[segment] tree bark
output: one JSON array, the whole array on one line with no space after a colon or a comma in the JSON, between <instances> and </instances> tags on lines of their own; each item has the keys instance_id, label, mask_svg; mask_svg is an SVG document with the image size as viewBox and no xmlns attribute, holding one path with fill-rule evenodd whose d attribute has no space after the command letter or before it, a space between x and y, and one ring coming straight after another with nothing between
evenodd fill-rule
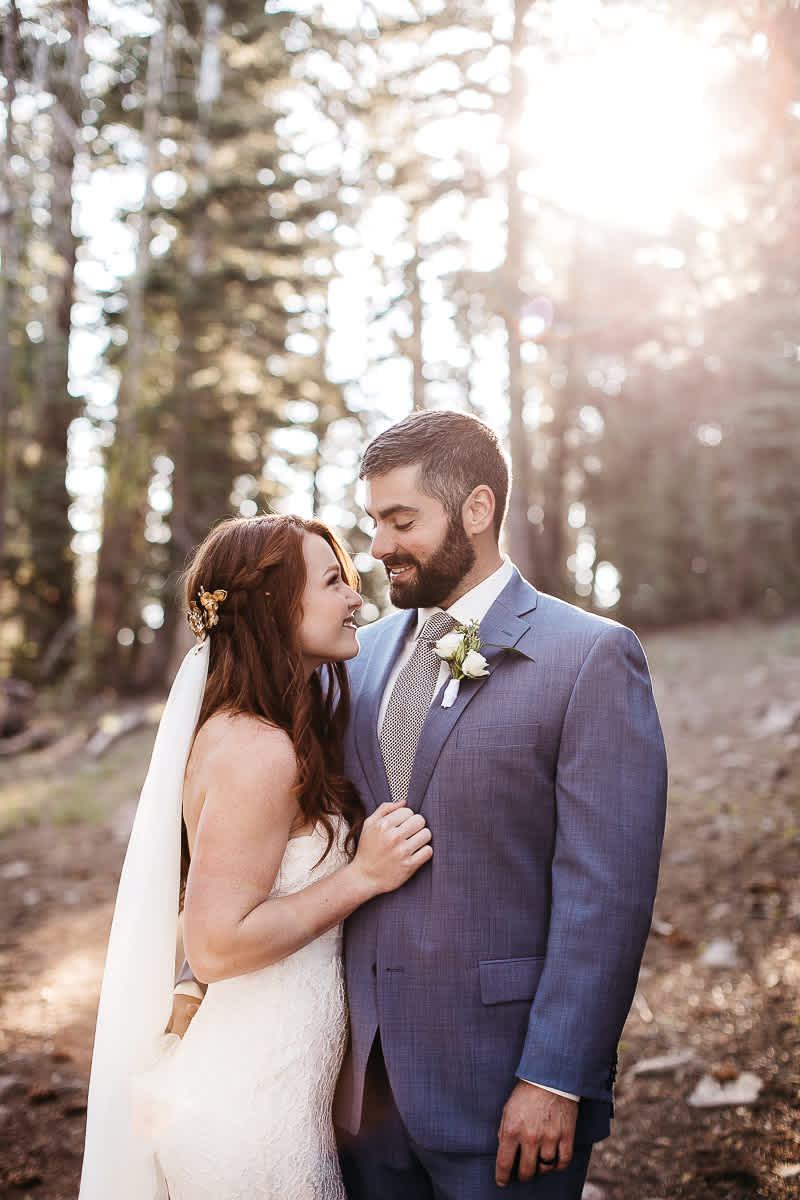
<instances>
[{"instance_id":1,"label":"tree bark","mask_svg":"<svg viewBox=\"0 0 800 1200\"><path fill-rule=\"evenodd\" d=\"M528 517L531 489L531 458L528 433L524 420L524 377L521 353L520 321L523 296L519 282L524 256L523 208L519 177L521 169L518 142L513 128L522 111L525 97L525 81L520 59L524 43L524 19L534 0L515 0L511 56L510 90L507 98L505 139L508 152L506 176L507 232L505 261L501 269L501 291L504 297L509 380L510 442L513 481L509 509L510 555L525 577L533 579L535 569L531 527Z\"/></svg>"},{"instance_id":2,"label":"tree bark","mask_svg":"<svg viewBox=\"0 0 800 1200\"><path fill-rule=\"evenodd\" d=\"M6 119L5 135L0 147L0 256L3 268L0 272L0 577L7 578L6 540L8 525L9 484L11 468L10 414L20 403L11 347L11 313L17 311L18 267L15 190L9 162L15 151L15 139L12 106L15 98L19 31L19 14L14 0L9 0L2 36L2 69L6 82L4 100Z\"/></svg>"},{"instance_id":3,"label":"tree bark","mask_svg":"<svg viewBox=\"0 0 800 1200\"><path fill-rule=\"evenodd\" d=\"M206 200L210 187L209 163L211 154L210 121L221 90L218 44L225 13L220 4L213 2L204 5L200 68L195 81L196 119L192 159L194 200L180 297L180 333L173 395L174 429L170 454L174 464L170 552L171 580L177 581L192 550L218 519L226 513L233 475L230 416L218 408L213 387L199 386L191 379L198 369L198 349L206 321L208 299L204 282L208 269L210 232ZM166 603L164 636L169 645L168 661L173 664L183 645L184 624L179 622L179 603Z\"/></svg>"},{"instance_id":4,"label":"tree bark","mask_svg":"<svg viewBox=\"0 0 800 1200\"><path fill-rule=\"evenodd\" d=\"M136 635L141 619L140 571L147 504L147 489L151 467L151 449L141 419L143 373L148 353L148 338L145 315L145 294L151 267L151 223L157 203L152 184L160 163L158 143L163 98L162 87L165 71L167 22L167 0L158 0L154 10L158 25L150 41L147 64L142 134L145 164L145 191L142 207L132 223L136 233L136 266L127 287L127 345L117 400L117 418L114 441L107 458L102 541L99 553L92 625L94 654L93 673L98 687L113 680L118 685L129 672L136 655L120 647L117 637L120 628L131 628Z\"/></svg>"},{"instance_id":5,"label":"tree bark","mask_svg":"<svg viewBox=\"0 0 800 1200\"><path fill-rule=\"evenodd\" d=\"M88 30L88 0L72 0L67 9L69 39L60 61L51 57L46 85L56 98L52 108L50 160L53 177L50 220L50 248L54 265L47 274L46 335L35 385L29 462L21 476L21 499L28 536L28 563L30 579L24 601L24 639L19 662L29 671L34 663L40 673L46 648L74 613L72 530L69 520L70 499L65 479L69 427L79 408L69 393L68 363L77 243L72 231L72 187L83 105L82 79L86 68L85 40ZM68 662L65 657L52 665L52 674L64 669Z\"/></svg>"},{"instance_id":6,"label":"tree bark","mask_svg":"<svg viewBox=\"0 0 800 1200\"><path fill-rule=\"evenodd\" d=\"M423 343L423 331L424 309L421 294L421 284L419 270L421 263L417 222L416 216L410 230L414 245L414 255L407 269L407 280L408 296L411 310L412 330L410 345L410 351L412 367L412 407L414 411L425 409L425 389Z\"/></svg>"}]
</instances>

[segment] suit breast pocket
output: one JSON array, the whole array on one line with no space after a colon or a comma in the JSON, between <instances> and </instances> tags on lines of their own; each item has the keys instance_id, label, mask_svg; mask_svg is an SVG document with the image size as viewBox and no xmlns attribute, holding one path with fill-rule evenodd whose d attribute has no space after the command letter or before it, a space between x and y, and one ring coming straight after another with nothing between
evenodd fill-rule
<instances>
[{"instance_id":1,"label":"suit breast pocket","mask_svg":"<svg viewBox=\"0 0 800 1200\"><path fill-rule=\"evenodd\" d=\"M498 725L489 725L485 724L461 727L456 730L455 744L460 750L471 749L484 751L492 749L497 750L518 747L526 747L536 744L541 734L541 727L539 723L527 722L521 724L513 723Z\"/></svg>"},{"instance_id":2,"label":"suit breast pocket","mask_svg":"<svg viewBox=\"0 0 800 1200\"><path fill-rule=\"evenodd\" d=\"M484 1005L493 1005L518 1001L531 1001L534 997L544 963L544 956L479 961L479 969L481 1000Z\"/></svg>"}]
</instances>

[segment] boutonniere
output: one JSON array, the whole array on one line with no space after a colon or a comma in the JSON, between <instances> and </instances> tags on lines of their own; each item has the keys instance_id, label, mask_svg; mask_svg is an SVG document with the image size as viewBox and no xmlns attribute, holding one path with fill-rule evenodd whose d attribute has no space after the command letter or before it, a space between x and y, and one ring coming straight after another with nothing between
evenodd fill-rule
<instances>
[{"instance_id":1,"label":"boutonniere","mask_svg":"<svg viewBox=\"0 0 800 1200\"><path fill-rule=\"evenodd\" d=\"M488 675L489 671L486 658L479 652L483 644L479 635L479 623L473 620L466 625L457 623L456 629L440 638L434 645L435 653L449 664L451 677L445 689L440 707L450 708L458 695L461 680L477 678Z\"/></svg>"}]
</instances>

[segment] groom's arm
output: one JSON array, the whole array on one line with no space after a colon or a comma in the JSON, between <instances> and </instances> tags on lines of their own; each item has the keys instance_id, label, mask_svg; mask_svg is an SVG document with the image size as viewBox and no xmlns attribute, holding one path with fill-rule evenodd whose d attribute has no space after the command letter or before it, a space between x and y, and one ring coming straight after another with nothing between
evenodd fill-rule
<instances>
[{"instance_id":1,"label":"groom's arm","mask_svg":"<svg viewBox=\"0 0 800 1200\"><path fill-rule=\"evenodd\" d=\"M531 1011L531 1022L517 1073L520 1080L505 1108L498 1159L498 1182L506 1180L518 1145L527 1164L558 1155L559 1167L571 1152L577 1104L542 1091L544 1085L590 1098L610 1100L619 1037L631 1003L652 911L663 830L666 789L666 762L663 741L643 651L631 631L613 625L601 635L589 653L575 683L563 726L556 781L557 829L552 869L552 906L545 962Z\"/></svg>"},{"instance_id":2,"label":"groom's arm","mask_svg":"<svg viewBox=\"0 0 800 1200\"><path fill-rule=\"evenodd\" d=\"M563 1098L575 1101L580 1101L580 1096L563 1090L534 1082L536 1081L524 1079L520 1076L521 1082L529 1083L543 1091L552 1093Z\"/></svg>"},{"instance_id":3,"label":"groom's arm","mask_svg":"<svg viewBox=\"0 0 800 1200\"><path fill-rule=\"evenodd\" d=\"M187 960L184 958L183 964L178 974L176 984L174 990L174 994L184 994L194 996L201 1000L205 994L207 985L197 980L192 971Z\"/></svg>"},{"instance_id":4,"label":"groom's arm","mask_svg":"<svg viewBox=\"0 0 800 1200\"><path fill-rule=\"evenodd\" d=\"M182 1037L192 1020L205 994L206 986L195 979L185 959L173 992L173 1004L171 1016L166 1031Z\"/></svg>"},{"instance_id":5,"label":"groom's arm","mask_svg":"<svg viewBox=\"0 0 800 1200\"><path fill-rule=\"evenodd\" d=\"M517 1072L518 1076L598 1100L611 1100L617 1044L632 1001L655 898L666 802L666 755L645 657L635 636L622 626L610 626L594 643L575 682L563 725L556 775L556 837L552 865L551 914L544 965L532 1007L528 1033Z\"/></svg>"}]
</instances>

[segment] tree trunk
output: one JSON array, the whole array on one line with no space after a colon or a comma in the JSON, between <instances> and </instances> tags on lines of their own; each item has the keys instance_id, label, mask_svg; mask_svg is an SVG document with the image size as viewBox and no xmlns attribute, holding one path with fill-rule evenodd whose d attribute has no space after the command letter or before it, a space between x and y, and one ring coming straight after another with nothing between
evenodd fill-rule
<instances>
[{"instance_id":1,"label":"tree trunk","mask_svg":"<svg viewBox=\"0 0 800 1200\"><path fill-rule=\"evenodd\" d=\"M48 297L44 351L37 380L31 433L32 451L22 482L27 531L30 574L24 609L25 629L22 662L41 664L48 649L74 615L73 560L71 549L72 530L68 516L70 501L65 479L69 427L79 410L68 389L68 363L77 243L72 232L72 186L83 104L82 78L86 67L85 39L88 31L88 0L73 0L68 8L69 35L62 66L48 82L55 97L52 113L51 167L53 176L51 207L51 250L55 263L47 278ZM65 667L65 658L55 661L49 656L51 675Z\"/></svg>"},{"instance_id":2,"label":"tree trunk","mask_svg":"<svg viewBox=\"0 0 800 1200\"><path fill-rule=\"evenodd\" d=\"M574 594L568 596L568 579L566 567L567 549L566 535L569 498L566 485L572 458L568 443L569 430L573 427L575 414L581 403L580 391L584 386L585 373L581 365L581 343L574 335L566 342L564 366L567 372L566 386L550 392L550 401L554 410L554 419L542 434L550 439L550 450L547 463L543 492L544 528L542 561L538 565L539 587L558 596L575 601ZM575 233L567 283L567 301L573 329L580 329L584 323L583 279L586 266L584 239L579 224Z\"/></svg>"},{"instance_id":3,"label":"tree trunk","mask_svg":"<svg viewBox=\"0 0 800 1200\"><path fill-rule=\"evenodd\" d=\"M18 50L19 16L15 1L10 0L2 34L2 71L6 81L4 100L6 120L5 135L0 147L0 259L2 263L0 274L0 578L8 578L6 543L8 525L9 485L11 469L10 414L20 403L11 348L11 313L17 311L18 269L15 188L9 164L15 149L15 140L12 107L16 92L16 69Z\"/></svg>"},{"instance_id":4,"label":"tree trunk","mask_svg":"<svg viewBox=\"0 0 800 1200\"><path fill-rule=\"evenodd\" d=\"M124 685L136 656L118 643L119 629L130 628L136 635L141 619L141 571L148 484L151 468L151 449L141 418L143 372L148 353L145 313L145 293L151 266L151 222L157 203L152 186L159 164L158 143L162 109L162 87L165 71L167 20L166 0L158 0L154 12L159 26L150 39L146 77L143 134L145 165L145 193L142 206L133 223L136 234L136 267L127 287L127 347L117 399L117 419L114 441L107 458L102 541L99 554L92 625L94 682L98 687L111 682Z\"/></svg>"},{"instance_id":5,"label":"tree trunk","mask_svg":"<svg viewBox=\"0 0 800 1200\"><path fill-rule=\"evenodd\" d=\"M189 241L180 300L180 334L173 397L175 423L170 454L174 464L170 552L170 579L176 583L186 564L191 551L227 509L234 474L229 414L219 409L213 387L193 385L192 377L198 370L198 346L202 341L210 299L204 282L208 269L209 233L206 197L209 190L210 119L221 90L218 44L225 13L220 4L207 3L204 10L200 69L195 82L196 121L193 154L193 202ZM168 662L173 662L182 645L185 626L179 622L179 596L166 597L165 636L169 643Z\"/></svg>"},{"instance_id":6,"label":"tree trunk","mask_svg":"<svg viewBox=\"0 0 800 1200\"><path fill-rule=\"evenodd\" d=\"M411 312L412 328L410 351L412 367L412 407L414 411L425 409L425 389L423 343L423 330L424 308L421 295L421 284L419 270L421 263L416 216L411 231L414 247L414 255L407 269L407 287Z\"/></svg>"},{"instance_id":7,"label":"tree trunk","mask_svg":"<svg viewBox=\"0 0 800 1200\"><path fill-rule=\"evenodd\" d=\"M524 18L533 0L515 0L511 56L510 90L507 98L505 139L508 152L506 176L507 232L505 261L501 269L501 289L506 305L504 316L507 334L507 348L509 373L510 443L513 481L509 513L510 553L525 578L533 578L535 566L532 543L532 533L528 516L531 488L531 459L528 435L523 416L524 398L524 382L521 352L520 320L522 301L520 282L524 251L522 194L519 184L520 169L518 141L513 128L524 107L525 83L520 57L524 44Z\"/></svg>"}]
</instances>

